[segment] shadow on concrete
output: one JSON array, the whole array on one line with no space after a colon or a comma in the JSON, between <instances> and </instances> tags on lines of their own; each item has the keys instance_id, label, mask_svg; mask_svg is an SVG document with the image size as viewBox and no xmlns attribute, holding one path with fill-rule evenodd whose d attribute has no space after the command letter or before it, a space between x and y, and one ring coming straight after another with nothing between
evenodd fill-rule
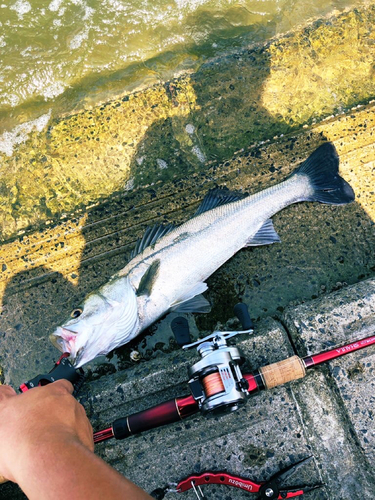
<instances>
[{"instance_id":1,"label":"shadow on concrete","mask_svg":"<svg viewBox=\"0 0 375 500\"><path fill-rule=\"evenodd\" d=\"M132 160L130 176L136 187L159 181L167 182L173 179L183 179L195 172L205 172L211 164L217 164L230 160L235 152L262 140L270 139L276 135L291 132L293 127L276 119L262 106L263 85L270 73L270 56L265 47L244 50L224 57L219 57L203 65L190 79L196 98L196 103L185 117L182 113L154 123L147 131ZM164 84L172 106L179 107L184 106L179 95L178 80Z\"/></svg>"},{"instance_id":2,"label":"shadow on concrete","mask_svg":"<svg viewBox=\"0 0 375 500\"><path fill-rule=\"evenodd\" d=\"M159 221L180 222L181 214L167 208L171 199L177 207L182 198L187 201L193 192L203 195L201 185L204 180L215 181L214 169L207 170L197 154L196 145L206 159L217 163L230 160L236 150L247 147L260 138L269 138L284 131L286 125L278 122L261 107L262 86L270 69L267 54L261 50L257 53L248 50L237 56L231 56L221 65L217 62L208 63L193 78L200 109L183 118L171 118L158 122L148 130L133 159L132 175L144 185L159 172L162 181L138 193L116 194L103 203L89 211L86 226L83 231L86 241L79 273L79 282L76 288L61 275L39 267L35 284L30 286L34 271L19 274L8 285L4 298L0 332L1 340L0 363L6 373L6 382L16 386L37 374L51 369L59 353L50 345L47 337L70 313L89 292L99 287L126 264L130 249L142 228ZM283 244L242 250L208 280L209 288L207 295L213 306L212 314L198 318L198 325L202 331L209 331L219 322L223 323L232 316L235 302L242 301L248 304L253 318L281 315L287 305L316 297L332 290L367 278L375 273L373 224L358 204L342 207L327 207L317 204L299 204L288 208L273 218ZM4 485L0 490L0 498L24 498L14 485ZM125 368L129 359L129 346L117 350L117 368ZM269 161L260 149L249 151L249 164ZM324 141L324 137L311 135L302 148L313 148ZM158 335L159 322L133 342L134 346L147 336ZM175 171L186 173L180 187L174 182ZM284 143L285 150L299 147L292 139ZM236 71L230 63L231 58L237 58ZM250 90L246 97L240 94L243 87ZM170 185L170 191L165 195L165 184ZM173 88L168 88L173 102ZM251 71L252 63L259 71Z\"/></svg>"},{"instance_id":3,"label":"shadow on concrete","mask_svg":"<svg viewBox=\"0 0 375 500\"><path fill-rule=\"evenodd\" d=\"M6 380L16 385L42 371L49 370L59 353L50 345L47 337L70 313L90 291L95 290L126 264L131 247L147 226L159 222L179 222L192 213L180 207L203 195L202 183L215 183L215 165L224 162L224 171L236 151L254 143L293 130L287 125L274 119L262 106L262 87L269 73L270 62L265 48L256 48L216 59L204 65L192 78L199 108L184 117L175 117L157 122L147 131L132 160L132 177L143 186L160 175L160 182L138 191L115 194L89 212L83 233L86 242L81 261L78 286L74 287L62 276L39 267L35 285L24 287L23 280L30 282L34 271L19 274L8 285L3 302L0 361L6 373ZM280 315L287 305L319 296L341 286L367 278L375 272L373 231L367 215L357 203L346 207L328 207L317 204L299 204L288 208L273 218L283 244L242 250L208 280L209 288L207 295L213 306L211 314L198 318L198 325L201 330L208 331L233 316L233 305L240 300L247 303L254 319ZM246 152L249 172L265 172L265 182L276 182L270 175L279 169L271 164L265 149L254 148ZM281 145L293 161L305 159L305 153L325 141L324 137L310 133L302 145L292 137ZM126 367L129 360L129 345L116 351L122 361L117 367ZM172 105L176 96L173 84L167 84ZM142 337L158 333L158 325L153 325ZM243 190L252 190L252 186L243 186ZM140 337L131 344L137 345Z\"/></svg>"}]
</instances>

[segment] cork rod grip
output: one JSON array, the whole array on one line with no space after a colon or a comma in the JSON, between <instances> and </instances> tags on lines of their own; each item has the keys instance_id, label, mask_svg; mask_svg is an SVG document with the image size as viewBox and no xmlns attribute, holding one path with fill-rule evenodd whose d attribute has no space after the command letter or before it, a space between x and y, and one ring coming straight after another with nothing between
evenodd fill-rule
<instances>
[{"instance_id":1,"label":"cork rod grip","mask_svg":"<svg viewBox=\"0 0 375 500\"><path fill-rule=\"evenodd\" d=\"M263 367L259 369L261 375L266 389L270 389L279 385L304 377L306 372L303 360L297 356L293 356L286 359Z\"/></svg>"}]
</instances>

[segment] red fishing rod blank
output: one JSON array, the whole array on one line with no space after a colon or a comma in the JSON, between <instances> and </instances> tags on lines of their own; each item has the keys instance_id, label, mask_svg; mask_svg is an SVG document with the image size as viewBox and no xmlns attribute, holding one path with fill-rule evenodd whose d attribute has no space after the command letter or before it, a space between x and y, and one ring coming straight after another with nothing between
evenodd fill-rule
<instances>
[{"instance_id":1,"label":"red fishing rod blank","mask_svg":"<svg viewBox=\"0 0 375 500\"><path fill-rule=\"evenodd\" d=\"M331 360L351 353L375 344L375 334L363 339L313 355L302 358L295 356L286 359L260 368L252 373L242 375L246 385L246 394L250 395L261 390L266 390L305 376L306 370ZM111 427L94 433L94 442L97 443L112 438L123 439L137 433L170 423L177 422L197 413L200 409L200 402L193 394L164 402L146 410L115 420ZM218 392L223 391L223 385L216 383L215 387ZM203 376L202 386L205 387L204 378L212 375L212 370L209 374ZM215 397L215 394L211 394L213 388L211 384L209 398Z\"/></svg>"},{"instance_id":2,"label":"red fishing rod blank","mask_svg":"<svg viewBox=\"0 0 375 500\"><path fill-rule=\"evenodd\" d=\"M307 369L313 367L331 360L356 351L370 346L375 344L375 336L369 336L369 337L347 344L341 347L337 347L333 349L329 350L310 356L303 358L303 361Z\"/></svg>"}]
</instances>

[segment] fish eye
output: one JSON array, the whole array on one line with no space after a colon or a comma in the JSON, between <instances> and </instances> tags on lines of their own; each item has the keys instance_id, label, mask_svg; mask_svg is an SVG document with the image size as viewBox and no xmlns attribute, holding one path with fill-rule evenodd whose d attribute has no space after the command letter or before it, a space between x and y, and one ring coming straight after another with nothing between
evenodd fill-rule
<instances>
[{"instance_id":1,"label":"fish eye","mask_svg":"<svg viewBox=\"0 0 375 500\"><path fill-rule=\"evenodd\" d=\"M71 317L74 319L78 318L82 313L84 311L80 308L77 308L73 310L71 314Z\"/></svg>"}]
</instances>

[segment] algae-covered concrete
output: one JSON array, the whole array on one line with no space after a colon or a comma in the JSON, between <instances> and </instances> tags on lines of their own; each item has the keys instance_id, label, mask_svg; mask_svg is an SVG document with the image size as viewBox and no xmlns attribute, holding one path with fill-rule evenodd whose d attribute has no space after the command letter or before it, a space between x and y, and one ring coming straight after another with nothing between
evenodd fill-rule
<instances>
[{"instance_id":1,"label":"algae-covered concrete","mask_svg":"<svg viewBox=\"0 0 375 500\"><path fill-rule=\"evenodd\" d=\"M40 132L41 125L19 133L12 156L1 155L0 224L3 241L29 226L35 226L51 219L55 222L63 215L97 202L118 191L122 192L154 183L182 179L196 171L205 172L210 164L230 159L235 151L257 142L294 131L304 125L369 101L375 94L375 86L373 70L375 7L371 6L321 20L262 46L252 46L236 53L207 62L194 74L132 94L75 115L53 120ZM29 134L28 140L22 143L22 136Z\"/></svg>"}]
</instances>

